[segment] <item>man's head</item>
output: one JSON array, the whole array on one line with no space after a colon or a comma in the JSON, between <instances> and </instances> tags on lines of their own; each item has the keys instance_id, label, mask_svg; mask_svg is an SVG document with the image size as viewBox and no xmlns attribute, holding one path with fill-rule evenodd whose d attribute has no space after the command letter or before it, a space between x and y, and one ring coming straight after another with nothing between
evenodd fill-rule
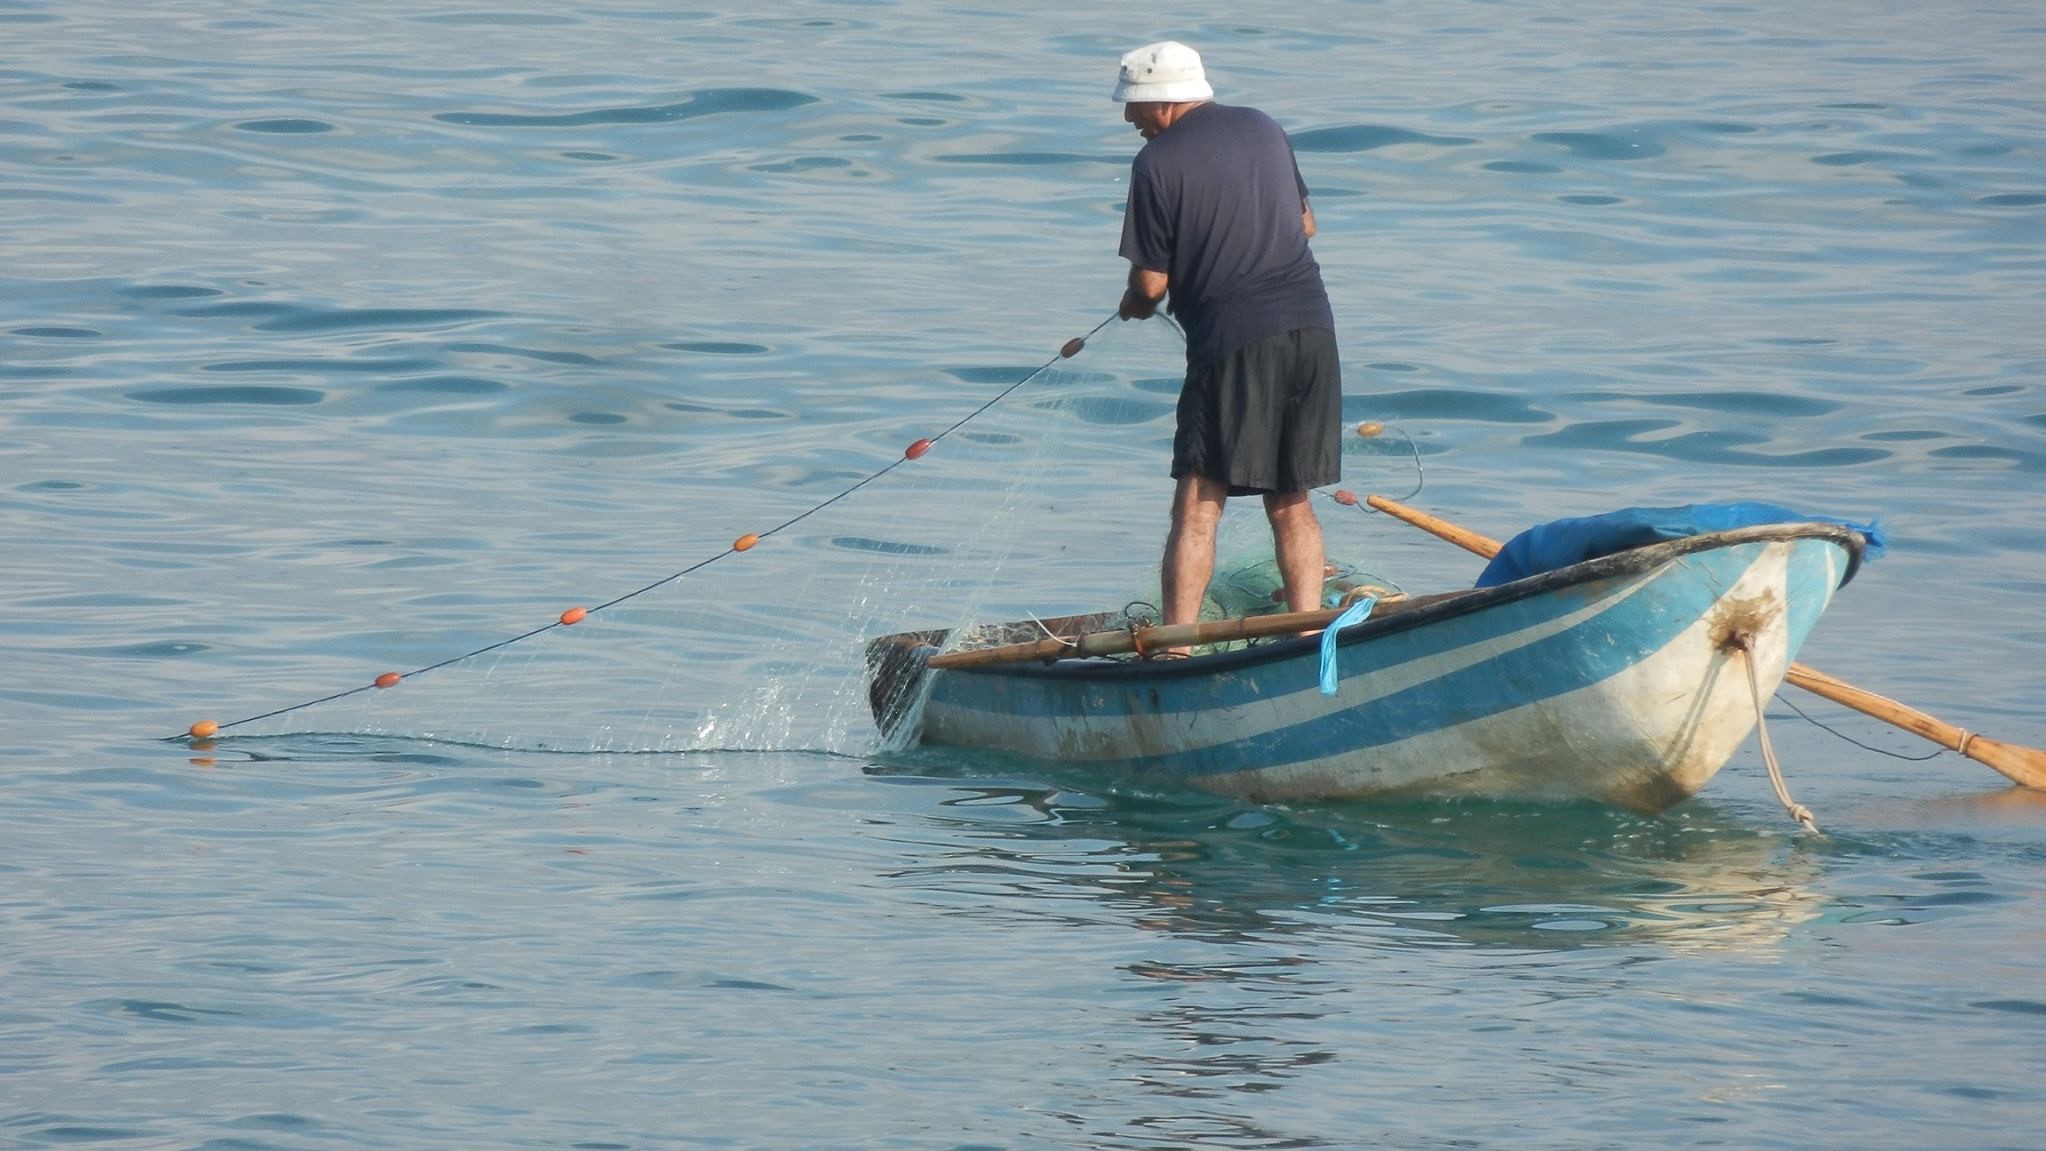
<instances>
[{"instance_id":1,"label":"man's head","mask_svg":"<svg viewBox=\"0 0 2046 1151\"><path fill-rule=\"evenodd\" d=\"M1132 50L1121 57L1119 80L1112 98L1125 104L1124 120L1136 126L1147 140L1166 130L1185 110L1212 99L1213 91L1206 79L1200 57L1194 49L1175 41L1161 41Z\"/></svg>"}]
</instances>

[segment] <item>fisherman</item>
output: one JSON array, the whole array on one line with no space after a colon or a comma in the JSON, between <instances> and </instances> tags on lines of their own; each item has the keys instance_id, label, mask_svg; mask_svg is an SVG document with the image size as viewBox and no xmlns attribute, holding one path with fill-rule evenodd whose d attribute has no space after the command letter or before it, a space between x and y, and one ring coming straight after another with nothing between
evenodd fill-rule
<instances>
[{"instance_id":1,"label":"fisherman","mask_svg":"<svg viewBox=\"0 0 2046 1151\"><path fill-rule=\"evenodd\" d=\"M1340 479L1341 386L1332 308L1308 242L1317 229L1304 184L1284 129L1258 109L1216 103L1197 51L1177 41L1162 41L1124 54L1114 98L1147 142L1133 160L1120 252L1132 265L1118 312L1124 320L1149 318L1165 298L1185 331L1187 370L1178 405L1171 474L1177 482L1162 568L1164 624L1195 623L1213 572L1217 529L1227 496L1262 495L1289 609L1303 612L1321 607L1325 556L1309 490Z\"/></svg>"}]
</instances>

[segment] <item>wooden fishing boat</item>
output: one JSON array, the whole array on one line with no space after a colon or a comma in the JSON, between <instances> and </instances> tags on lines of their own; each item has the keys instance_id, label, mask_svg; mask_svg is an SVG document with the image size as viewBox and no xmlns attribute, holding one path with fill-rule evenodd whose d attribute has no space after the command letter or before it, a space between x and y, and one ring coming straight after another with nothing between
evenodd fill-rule
<instances>
[{"instance_id":1,"label":"wooden fishing boat","mask_svg":"<svg viewBox=\"0 0 2046 1151\"><path fill-rule=\"evenodd\" d=\"M1297 633L1329 622L1333 611L1205 624L1201 637L1276 635L1266 642L1174 660L1110 659L1092 653L1185 642L1184 630L1120 628L1111 613L949 632L927 631L881 637L868 646L870 696L878 725L898 741L985 749L1117 777L1148 777L1257 801L1419 795L1598 801L1653 812L1697 793L1738 750L1833 595L1858 569L1866 542L1861 532L1836 523L1792 522L1716 531L1623 550L1493 586L1385 603L1333 638L1334 694L1324 693L1322 639Z\"/></svg>"}]
</instances>

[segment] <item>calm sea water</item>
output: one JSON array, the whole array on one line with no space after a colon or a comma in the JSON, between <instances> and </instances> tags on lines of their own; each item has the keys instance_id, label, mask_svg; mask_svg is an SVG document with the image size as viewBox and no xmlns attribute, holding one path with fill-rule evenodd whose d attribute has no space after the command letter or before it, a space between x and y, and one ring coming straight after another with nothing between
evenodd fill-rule
<instances>
[{"instance_id":1,"label":"calm sea water","mask_svg":"<svg viewBox=\"0 0 2046 1151\"><path fill-rule=\"evenodd\" d=\"M1146 595L1161 534L1176 338L1160 324L1114 325L931 452L745 553L661 582L842 492L1030 373L1114 308L1122 179L1138 141L1106 97L1120 50L1168 34L1201 47L1224 99L1264 106L1294 133L1344 342L1349 415L1399 429L1351 448L1349 478L1490 534L1621 505L1754 497L1886 524L1893 550L1842 592L1805 659L1987 735L2046 745L2046 87L2046 11L2033 4L1335 3L1182 6L1172 16L1076 4L805 2L733 7L0 1L0 1096L0 1145L249 1148L2037 1147L2046 1113L2046 799L1906 735L1787 691L1768 720L1794 789L1828 833L1802 836L1778 812L1752 746L1698 799L1664 815L1473 805L1255 807L876 747L855 669L860 640L881 628L1112 605ZM1478 561L1395 523L1328 507L1331 549L1416 591L1467 583ZM162 740L197 719L238 720L449 659L645 587L596 617L410 680L243 726L211 748Z\"/></svg>"}]
</instances>

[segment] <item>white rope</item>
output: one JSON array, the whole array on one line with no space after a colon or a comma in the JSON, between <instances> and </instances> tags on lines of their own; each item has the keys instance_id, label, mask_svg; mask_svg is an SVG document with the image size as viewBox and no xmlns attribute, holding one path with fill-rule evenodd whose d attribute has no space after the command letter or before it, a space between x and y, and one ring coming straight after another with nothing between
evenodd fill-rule
<instances>
[{"instance_id":1,"label":"white rope","mask_svg":"<svg viewBox=\"0 0 2046 1151\"><path fill-rule=\"evenodd\" d=\"M1078 646L1078 640L1055 634L1036 614L1026 612L1033 623L1044 633L1045 637L1055 640L1065 647L1073 648Z\"/></svg>"},{"instance_id":2,"label":"white rope","mask_svg":"<svg viewBox=\"0 0 2046 1151\"><path fill-rule=\"evenodd\" d=\"M1763 698L1760 689L1752 648L1744 638L1738 646L1742 653L1757 719L1757 731L1762 752L1776 796L1789 816L1811 833L1820 834L1815 818L1808 808L1794 801L1789 792L1767 732Z\"/></svg>"}]
</instances>

